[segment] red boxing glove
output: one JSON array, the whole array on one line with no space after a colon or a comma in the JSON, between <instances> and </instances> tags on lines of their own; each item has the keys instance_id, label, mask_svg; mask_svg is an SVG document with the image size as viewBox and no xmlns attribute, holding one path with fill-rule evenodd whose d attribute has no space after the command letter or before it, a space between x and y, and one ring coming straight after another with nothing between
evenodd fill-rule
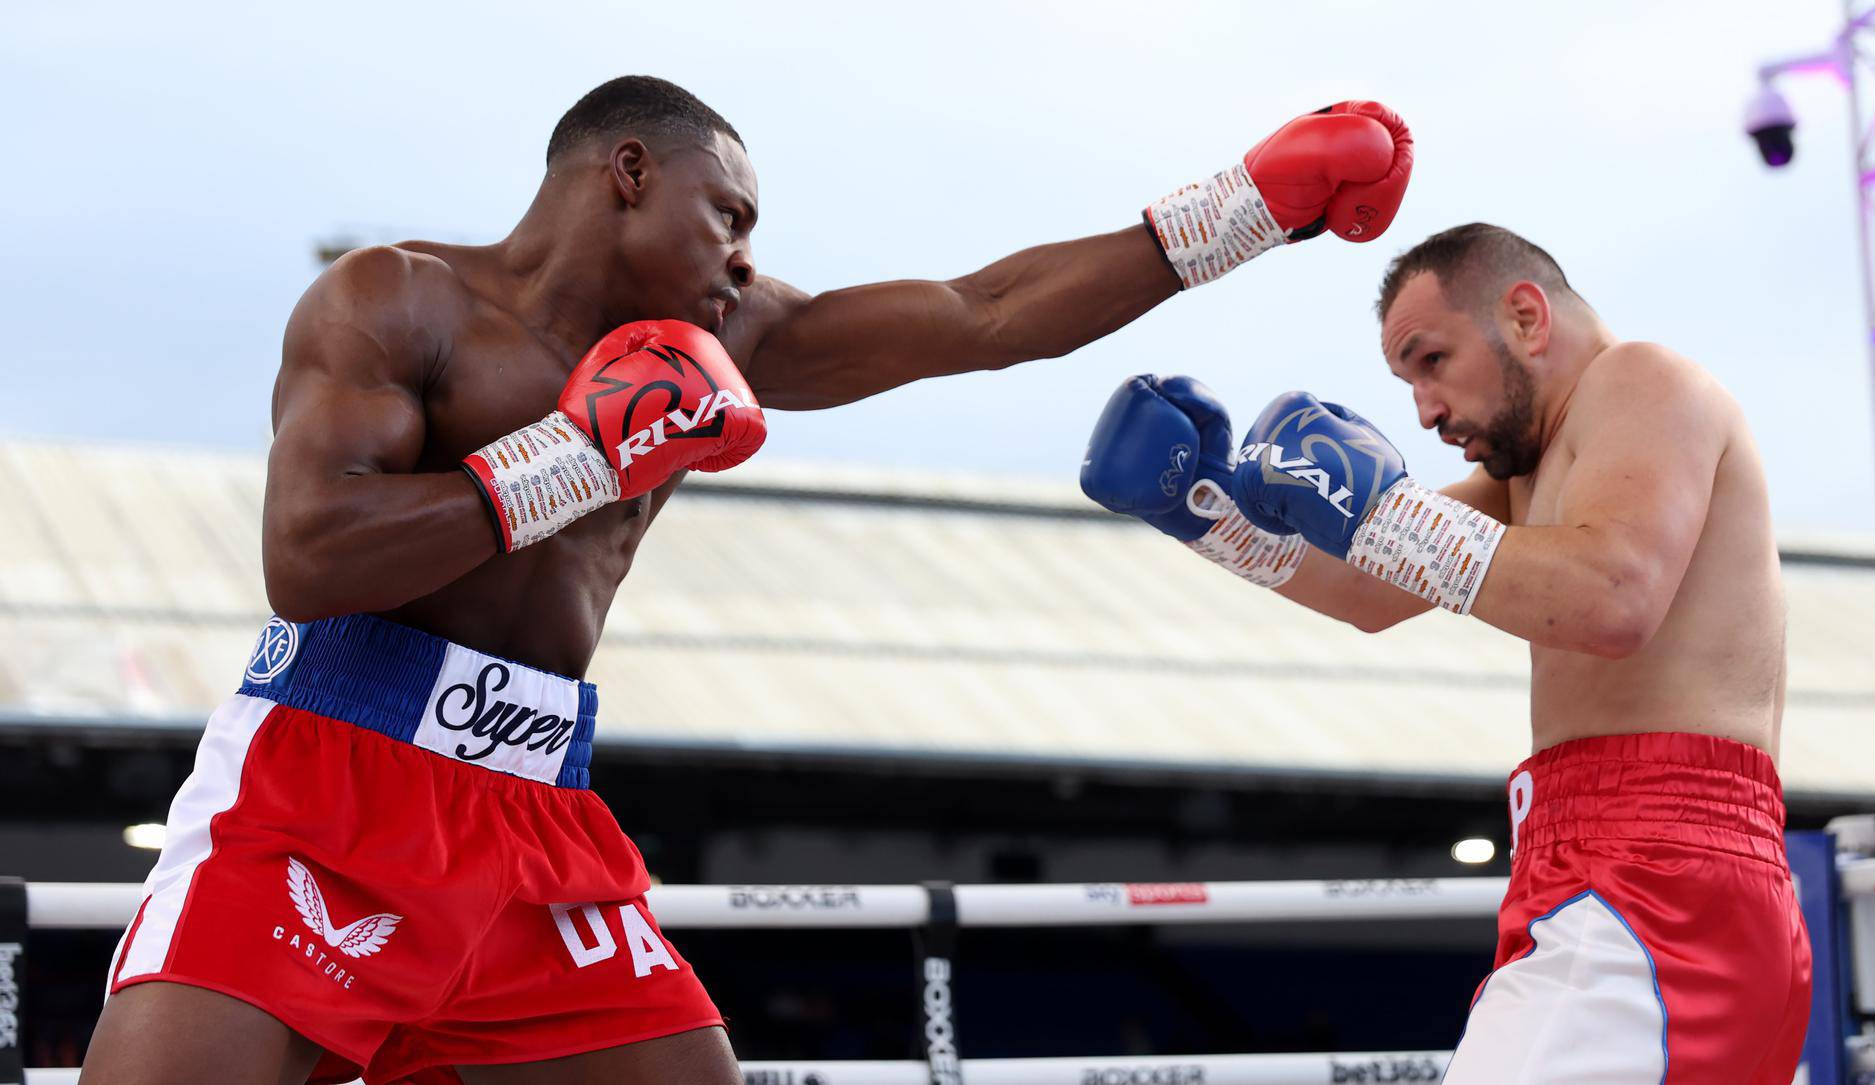
<instances>
[{"instance_id":1,"label":"red boxing glove","mask_svg":"<svg viewBox=\"0 0 1875 1085\"><path fill-rule=\"evenodd\" d=\"M1347 240L1359 242L1375 239L1390 226L1404 195L1413 165L1413 141L1405 124L1393 111L1374 101L1346 101L1292 120L1252 148L1243 161L1249 176L1291 242L1306 239L1326 229Z\"/></svg>"},{"instance_id":2,"label":"red boxing glove","mask_svg":"<svg viewBox=\"0 0 1875 1085\"><path fill-rule=\"evenodd\" d=\"M1168 260L1187 288L1209 281L1271 248L1312 237L1326 229L1347 240L1369 241L1386 231L1398 210L1412 170L1412 138L1402 119L1376 101L1341 102L1291 121L1254 146L1241 162L1203 181L1185 187L1146 208L1145 217Z\"/></svg>"},{"instance_id":3,"label":"red boxing glove","mask_svg":"<svg viewBox=\"0 0 1875 1085\"><path fill-rule=\"evenodd\" d=\"M754 455L766 438L765 419L744 378L713 335L681 320L637 322L617 329L591 348L571 376L558 402L561 413L598 444L618 474L622 499L649 492L679 471L693 468L710 472L726 470Z\"/></svg>"},{"instance_id":4,"label":"red boxing glove","mask_svg":"<svg viewBox=\"0 0 1875 1085\"><path fill-rule=\"evenodd\" d=\"M760 447L767 433L762 413L744 378L712 335L682 321L642 321L617 328L589 350L569 378L553 413L468 455L462 464L484 494L506 553L546 538L585 514L614 501L647 493L683 469L722 471L743 462Z\"/></svg>"}]
</instances>

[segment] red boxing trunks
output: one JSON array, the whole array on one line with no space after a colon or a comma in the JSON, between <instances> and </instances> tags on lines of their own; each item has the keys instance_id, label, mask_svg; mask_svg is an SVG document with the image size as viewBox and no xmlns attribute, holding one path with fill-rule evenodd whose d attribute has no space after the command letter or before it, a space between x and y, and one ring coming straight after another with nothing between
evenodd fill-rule
<instances>
[{"instance_id":1,"label":"red boxing trunks","mask_svg":"<svg viewBox=\"0 0 1875 1085\"><path fill-rule=\"evenodd\" d=\"M1542 751L1525 762L1509 781L1514 865L1500 917L1495 971L1480 987L1445 1085L1494 1085L1601 1082L1611 1085L1789 1085L1799 1062L1810 1011L1811 951L1784 852L1781 786L1771 758L1758 748L1723 739L1685 733L1651 733L1576 740Z\"/></svg>"},{"instance_id":2,"label":"red boxing trunks","mask_svg":"<svg viewBox=\"0 0 1875 1085\"><path fill-rule=\"evenodd\" d=\"M555 1058L719 1024L721 1017L687 963L661 934L643 898L649 883L642 857L586 783L597 702L595 687L496 658L366 615L301 624L272 619L250 659L243 686L211 716L193 770L170 807L167 843L144 886L145 899L113 958L110 991L145 981L170 981L214 990L253 1004L326 1049L314 1082L345 1080L455 1082L454 1064L499 1064Z\"/></svg>"}]
</instances>

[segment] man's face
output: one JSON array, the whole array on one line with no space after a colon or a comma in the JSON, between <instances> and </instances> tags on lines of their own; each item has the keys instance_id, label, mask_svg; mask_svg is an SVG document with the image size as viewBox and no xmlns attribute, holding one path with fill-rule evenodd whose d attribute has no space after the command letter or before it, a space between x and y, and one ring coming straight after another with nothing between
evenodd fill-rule
<instances>
[{"instance_id":1,"label":"man's face","mask_svg":"<svg viewBox=\"0 0 1875 1085\"><path fill-rule=\"evenodd\" d=\"M1483 325L1469 313L1450 307L1433 272L1421 272L1405 282L1382 325L1382 346L1390 371L1411 385L1422 427L1437 430L1444 441L1461 448L1467 461L1480 463L1491 477L1502 480L1534 472L1542 453L1534 403L1535 385L1529 362L1505 337L1495 318Z\"/></svg>"},{"instance_id":2,"label":"man's face","mask_svg":"<svg viewBox=\"0 0 1875 1085\"><path fill-rule=\"evenodd\" d=\"M741 145L719 132L708 143L678 147L659 157L657 169L638 203L626 212L626 253L646 319L683 319L720 335L724 318L740 303L740 293L753 282L754 272L750 235L758 213L755 174Z\"/></svg>"}]
</instances>

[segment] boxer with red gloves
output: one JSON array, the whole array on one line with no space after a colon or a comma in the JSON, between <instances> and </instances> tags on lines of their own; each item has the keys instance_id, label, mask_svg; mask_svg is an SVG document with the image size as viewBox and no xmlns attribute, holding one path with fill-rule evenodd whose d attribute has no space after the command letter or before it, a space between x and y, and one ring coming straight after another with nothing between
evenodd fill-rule
<instances>
[{"instance_id":1,"label":"boxer with red gloves","mask_svg":"<svg viewBox=\"0 0 1875 1085\"><path fill-rule=\"evenodd\" d=\"M1371 241L1394 219L1412 167L1412 140L1400 118L1373 102L1346 102L1285 124L1229 169L1154 204L1125 230L1021 251L952 281L892 281L811 295L755 272L756 179L735 129L678 86L631 76L599 86L565 113L548 142L546 179L510 236L485 248L412 242L347 254L310 287L287 325L262 529L266 588L275 609L231 699L209 721L196 770L173 803L169 839L111 969L111 994L87 1057L87 1082L336 1080L479 1079L497 1062L504 1082L598 1081L741 1085L719 1012L645 906L645 865L587 786L598 694L582 675L640 540L689 469L723 470L755 452L764 410L834 407L921 379L1066 354L1271 247L1324 232Z\"/></svg>"},{"instance_id":2,"label":"boxer with red gloves","mask_svg":"<svg viewBox=\"0 0 1875 1085\"><path fill-rule=\"evenodd\" d=\"M1277 397L1250 427L1233 456L1228 416L1188 378L1130 378L1097 422L1081 478L1089 497L1187 541L1209 558L1310 608L1375 632L1434 607L1474 616L1530 642L1533 755L1509 775L1511 882L1500 914L1496 969L1481 987L1444 1081L1449 1085L1601 1081L1680 1085L1787 1085L1796 1070L1809 1017L1812 958L1784 852L1777 756L1785 673L1783 593L1762 464L1737 403L1700 367L1659 345L1619 341L1543 250L1507 230L1478 223L1440 233L1394 260L1381 289L1382 348L1392 373L1410 386L1421 421L1479 465L1468 478L1435 491L1414 480L1394 446L1359 414L1300 392ZM1241 554L1285 554L1245 569Z\"/></svg>"}]
</instances>

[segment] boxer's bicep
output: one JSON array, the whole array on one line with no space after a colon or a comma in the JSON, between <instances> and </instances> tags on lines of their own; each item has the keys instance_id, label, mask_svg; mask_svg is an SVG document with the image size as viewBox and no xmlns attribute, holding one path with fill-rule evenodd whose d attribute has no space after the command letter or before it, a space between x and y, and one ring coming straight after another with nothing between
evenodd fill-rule
<instances>
[{"instance_id":1,"label":"boxer's bicep","mask_svg":"<svg viewBox=\"0 0 1875 1085\"><path fill-rule=\"evenodd\" d=\"M953 284L930 281L895 281L846 288L810 295L786 284L764 279L750 290L769 285L750 301L758 308L749 315L750 331L733 333L729 348L763 406L777 409L815 410L853 402L922 378L988 367L984 359L983 310ZM746 356L736 351L745 335L748 339Z\"/></svg>"},{"instance_id":2,"label":"boxer's bicep","mask_svg":"<svg viewBox=\"0 0 1875 1085\"><path fill-rule=\"evenodd\" d=\"M1730 429L1731 400L1689 362L1642 343L1622 347L1623 356L1604 359L1582 381L1572 410L1579 427L1573 441L1575 457L1559 495L1555 524L1584 533L1594 569L1606 580L1602 587L1638 610L1647 633L1658 626L1677 591L1705 526L1717 470Z\"/></svg>"}]
</instances>

